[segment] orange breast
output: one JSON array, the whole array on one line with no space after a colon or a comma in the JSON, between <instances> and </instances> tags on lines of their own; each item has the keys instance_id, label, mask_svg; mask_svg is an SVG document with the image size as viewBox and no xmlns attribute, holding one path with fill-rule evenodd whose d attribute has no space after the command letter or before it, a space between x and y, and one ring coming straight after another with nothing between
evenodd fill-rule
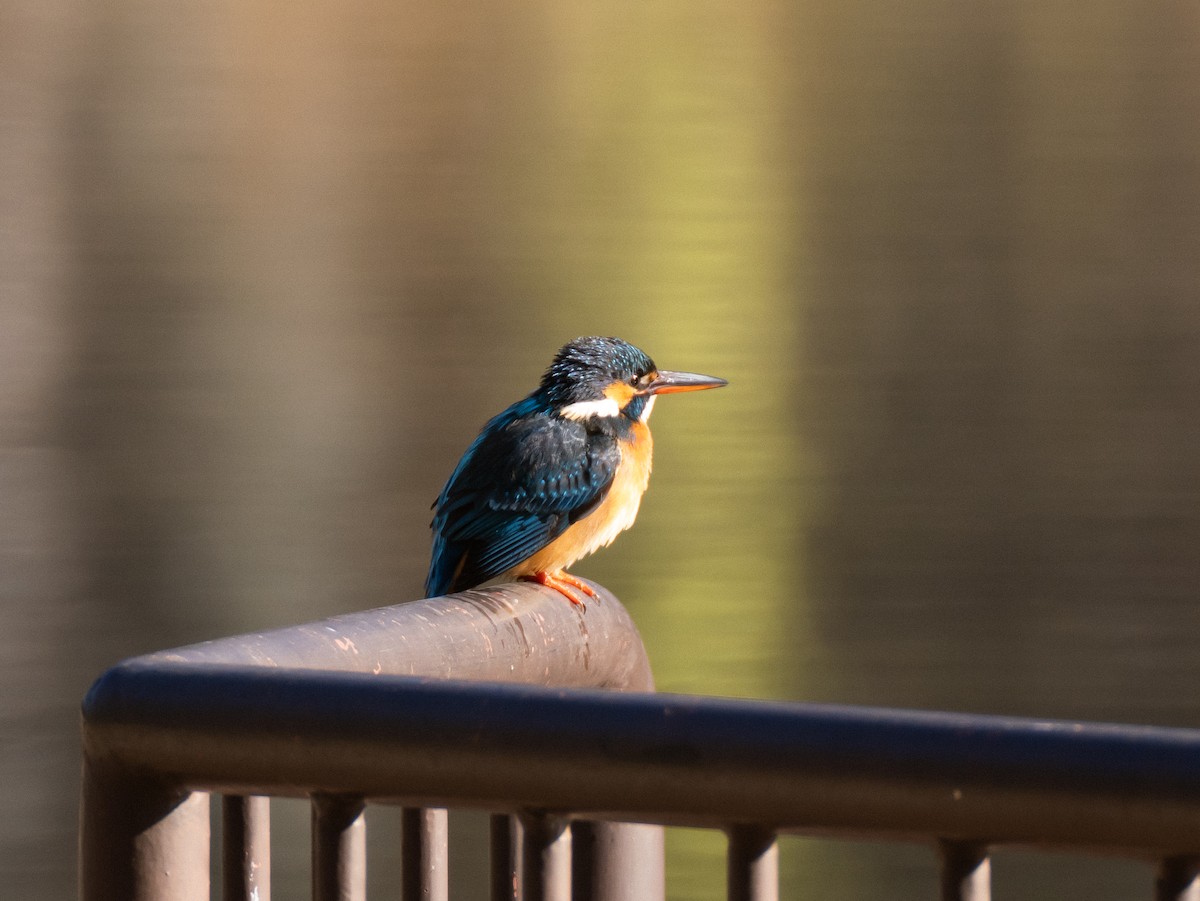
<instances>
[{"instance_id":1,"label":"orange breast","mask_svg":"<svg viewBox=\"0 0 1200 901\"><path fill-rule=\"evenodd\" d=\"M578 560L613 541L619 533L633 525L650 476L652 460L652 439L648 428L644 423L638 422L633 425L631 440L620 443L621 460L612 484L605 498L593 512L575 524L544 548L506 573L506 577L513 578L538 572L550 572L566 568Z\"/></svg>"}]
</instances>

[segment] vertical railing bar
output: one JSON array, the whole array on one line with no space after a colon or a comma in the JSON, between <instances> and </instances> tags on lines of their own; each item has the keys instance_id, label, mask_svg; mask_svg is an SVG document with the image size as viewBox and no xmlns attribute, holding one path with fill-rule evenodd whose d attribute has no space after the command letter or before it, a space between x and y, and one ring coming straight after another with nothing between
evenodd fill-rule
<instances>
[{"instance_id":1,"label":"vertical railing bar","mask_svg":"<svg viewBox=\"0 0 1200 901\"><path fill-rule=\"evenodd\" d=\"M597 881L597 824L587 820L574 820L571 824L572 864L572 901L596 901L595 892Z\"/></svg>"},{"instance_id":2,"label":"vertical railing bar","mask_svg":"<svg viewBox=\"0 0 1200 901\"><path fill-rule=\"evenodd\" d=\"M759 825L740 825L729 828L727 859L727 896L730 901L778 901L778 845L773 831Z\"/></svg>"},{"instance_id":3,"label":"vertical railing bar","mask_svg":"<svg viewBox=\"0 0 1200 901\"><path fill-rule=\"evenodd\" d=\"M402 901L449 901L448 867L448 810L436 808L403 808L402 813Z\"/></svg>"},{"instance_id":4,"label":"vertical railing bar","mask_svg":"<svg viewBox=\"0 0 1200 901\"><path fill-rule=\"evenodd\" d=\"M492 814L490 818L490 855L489 859L490 881L490 901L518 901L519 859L517 848L517 819L507 814Z\"/></svg>"},{"instance_id":5,"label":"vertical railing bar","mask_svg":"<svg viewBox=\"0 0 1200 901\"><path fill-rule=\"evenodd\" d=\"M662 826L597 820L587 821L572 821L572 840L574 863L572 888L575 901L665 901L664 850L664 831ZM580 884L583 879L589 880L590 884Z\"/></svg>"},{"instance_id":6,"label":"vertical railing bar","mask_svg":"<svg viewBox=\"0 0 1200 901\"><path fill-rule=\"evenodd\" d=\"M122 766L109 764L85 753L80 815L79 896L82 901L207 901L210 897L210 798L207 793L192 792Z\"/></svg>"},{"instance_id":7,"label":"vertical railing bar","mask_svg":"<svg viewBox=\"0 0 1200 901\"><path fill-rule=\"evenodd\" d=\"M222 896L225 901L270 901L270 798L262 796L225 795L222 799Z\"/></svg>"},{"instance_id":8,"label":"vertical railing bar","mask_svg":"<svg viewBox=\"0 0 1200 901\"><path fill-rule=\"evenodd\" d=\"M1163 858L1160 862L1155 881L1155 901L1200 901L1200 857L1192 856L1175 856Z\"/></svg>"},{"instance_id":9,"label":"vertical railing bar","mask_svg":"<svg viewBox=\"0 0 1200 901\"><path fill-rule=\"evenodd\" d=\"M945 901L991 901L991 870L987 847L977 843L940 840L938 844L940 860L940 900Z\"/></svg>"},{"instance_id":10,"label":"vertical railing bar","mask_svg":"<svg viewBox=\"0 0 1200 901\"><path fill-rule=\"evenodd\" d=\"M312 799L312 894L314 901L366 901L366 846L364 804L362 798L318 795Z\"/></svg>"},{"instance_id":11,"label":"vertical railing bar","mask_svg":"<svg viewBox=\"0 0 1200 901\"><path fill-rule=\"evenodd\" d=\"M523 833L522 840L522 862L521 901L571 901L571 834L569 820L540 812L524 812L521 816Z\"/></svg>"}]
</instances>

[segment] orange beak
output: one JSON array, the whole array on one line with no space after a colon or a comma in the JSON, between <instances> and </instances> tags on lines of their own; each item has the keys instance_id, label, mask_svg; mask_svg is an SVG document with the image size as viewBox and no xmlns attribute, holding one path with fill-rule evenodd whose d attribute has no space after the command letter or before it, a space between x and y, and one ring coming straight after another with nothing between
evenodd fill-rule
<instances>
[{"instance_id":1,"label":"orange beak","mask_svg":"<svg viewBox=\"0 0 1200 901\"><path fill-rule=\"evenodd\" d=\"M663 394L702 390L724 386L728 384L726 380L711 376L693 373L659 370L654 378L640 393L646 395Z\"/></svg>"}]
</instances>

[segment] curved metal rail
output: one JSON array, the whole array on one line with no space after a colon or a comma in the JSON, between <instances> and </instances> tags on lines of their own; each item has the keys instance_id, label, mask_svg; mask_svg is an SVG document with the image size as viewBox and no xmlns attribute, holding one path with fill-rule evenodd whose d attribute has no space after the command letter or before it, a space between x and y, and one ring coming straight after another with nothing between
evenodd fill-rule
<instances>
[{"instance_id":1,"label":"curved metal rail","mask_svg":"<svg viewBox=\"0 0 1200 901\"><path fill-rule=\"evenodd\" d=\"M645 823L708 826L729 832L729 899L777 898L777 834L785 831L930 842L941 851L941 897L985 901L990 895L988 847L1003 843L1133 856L1159 863L1154 895L1161 901L1200 898L1200 731L654 694L640 641L623 608L607 593L582 611L531 585L433 600L143 657L117 666L96 683L84 704L83 886L85 899L207 899L207 813L198 791L314 796L316 897L362 898L362 801L410 804L412 861L433 860L442 826L429 811L451 805L493 810L493 898L514 898L514 873L523 869L525 900L581 898L647 900L662 897L661 834ZM444 898L443 887L405 881L406 898ZM508 679L524 685L445 680L445 675ZM524 831L519 846L503 826L515 815ZM235 832L253 833L239 814L230 813ZM565 829L578 816L592 825Z\"/></svg>"},{"instance_id":2,"label":"curved metal rail","mask_svg":"<svg viewBox=\"0 0 1200 901\"><path fill-rule=\"evenodd\" d=\"M641 639L625 608L603 587L583 610L539 585L516 583L356 613L304 625L232 637L135 658L114 666L94 683L83 704L84 777L80 850L81 896L86 899L208 899L208 791L226 792L223 878L226 897L264 897L269 891L267 808L261 793L314 798L314 882L316 897L358 896L363 867L348 863L362 858L362 797L387 795L409 804L426 803L422 787L390 779L376 791L357 791L350 775L362 762L349 736L369 716L354 698L368 685L402 687L417 677L652 692L653 678ZM662 898L662 829L634 824L580 823L576 830L588 839L576 869L593 874L596 898ZM431 804L404 810L405 898L445 897L445 811ZM507 813L519 810L508 803L495 806L494 847L513 846ZM253 699L260 705L250 721L235 725L226 718L235 705ZM497 881L513 885L511 850L496 856ZM266 747L251 736L261 726L276 731ZM253 765L261 777L247 780L243 765ZM569 847L559 847L555 861L570 860ZM539 813L521 808L522 817L536 824ZM212 766L193 767L198 750ZM162 754L146 754L145 742L155 743ZM299 760L312 767L306 776L294 768ZM159 714L179 718L167 727Z\"/></svg>"}]
</instances>

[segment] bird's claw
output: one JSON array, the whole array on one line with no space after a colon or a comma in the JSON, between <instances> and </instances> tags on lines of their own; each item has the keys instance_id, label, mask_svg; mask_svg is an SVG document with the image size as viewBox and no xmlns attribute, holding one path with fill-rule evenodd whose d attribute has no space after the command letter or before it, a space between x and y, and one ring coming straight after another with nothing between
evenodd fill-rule
<instances>
[{"instance_id":1,"label":"bird's claw","mask_svg":"<svg viewBox=\"0 0 1200 901\"><path fill-rule=\"evenodd\" d=\"M527 575L521 578L550 588L558 592L568 599L572 604L580 608L581 612L586 611L586 603L571 589L576 589L591 598L595 598L599 595L587 582L561 570L556 572L539 572Z\"/></svg>"}]
</instances>

